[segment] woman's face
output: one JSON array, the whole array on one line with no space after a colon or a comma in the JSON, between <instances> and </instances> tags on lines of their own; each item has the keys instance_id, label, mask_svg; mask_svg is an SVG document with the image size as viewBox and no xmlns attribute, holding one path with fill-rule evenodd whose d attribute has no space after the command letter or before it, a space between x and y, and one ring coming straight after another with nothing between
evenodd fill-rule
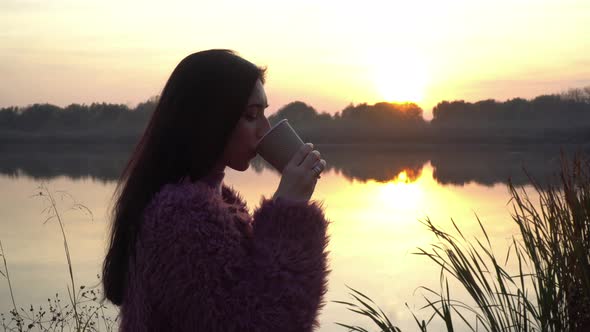
<instances>
[{"instance_id":1,"label":"woman's face","mask_svg":"<svg viewBox=\"0 0 590 332\"><path fill-rule=\"evenodd\" d=\"M246 108L243 113L226 146L223 156L225 165L233 169L240 171L244 171L248 169L250 160L256 156L256 147L258 142L270 128L269 122L264 114L264 110L268 107L267 99L262 82L258 79L250 97Z\"/></svg>"}]
</instances>

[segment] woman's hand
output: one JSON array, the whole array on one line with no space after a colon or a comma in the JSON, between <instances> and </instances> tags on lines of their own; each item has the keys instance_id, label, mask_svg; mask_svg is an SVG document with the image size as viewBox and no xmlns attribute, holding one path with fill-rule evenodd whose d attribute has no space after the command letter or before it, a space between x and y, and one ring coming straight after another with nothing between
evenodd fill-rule
<instances>
[{"instance_id":1,"label":"woman's hand","mask_svg":"<svg viewBox=\"0 0 590 332\"><path fill-rule=\"evenodd\" d=\"M309 201L314 191L318 174L312 169L318 164L323 172L326 165L326 161L322 159L319 151L313 149L313 144L307 143L302 146L299 151L296 152L294 156L284 168L279 186L272 199L279 197L297 201Z\"/></svg>"}]
</instances>

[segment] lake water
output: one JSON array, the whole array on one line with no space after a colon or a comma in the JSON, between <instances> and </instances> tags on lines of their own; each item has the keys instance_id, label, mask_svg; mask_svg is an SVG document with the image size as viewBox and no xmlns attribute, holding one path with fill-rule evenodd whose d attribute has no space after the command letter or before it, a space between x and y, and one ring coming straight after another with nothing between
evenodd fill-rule
<instances>
[{"instance_id":1,"label":"lake water","mask_svg":"<svg viewBox=\"0 0 590 332\"><path fill-rule=\"evenodd\" d=\"M373 325L332 300L349 300L347 285L369 295L402 330L417 331L412 312L426 320L432 311L419 309L425 304L423 286L438 290L440 269L426 257L414 255L418 247L428 249L436 240L419 221L428 218L445 229L451 230L451 217L467 236L481 236L476 218L476 213L486 228L498 253L505 253L513 235L518 232L511 218L507 180L511 177L514 183L532 192L532 188L522 166L536 179L545 179L558 171L560 146L514 147L482 146L444 147L422 146L404 147L330 146L318 146L329 165L319 181L313 198L324 202L326 215L332 222L329 231L331 238L329 247L331 272L325 306L320 315L321 331L346 331L333 323L360 324L371 329ZM0 159L0 236L7 260L17 305L27 307L31 304L43 304L58 291L63 302L67 297L66 286L69 278L59 225L53 220L45 223L44 201L36 196L39 184L43 183L60 198L58 191L65 191L92 212L92 218L79 210L66 210L73 205L69 195L57 200L63 216L77 284L93 285L98 282L97 276L104 256L107 233L109 204L118 174L129 153L129 147L77 147L65 146L2 148ZM279 174L259 160L255 160L247 171L240 173L227 168L225 183L237 189L247 201L251 211L257 207L262 195L271 196L279 183ZM12 307L6 279L0 276L0 312L7 313ZM457 297L463 297L460 290L454 286ZM569 147L568 151L577 150L581 147Z\"/></svg>"}]
</instances>

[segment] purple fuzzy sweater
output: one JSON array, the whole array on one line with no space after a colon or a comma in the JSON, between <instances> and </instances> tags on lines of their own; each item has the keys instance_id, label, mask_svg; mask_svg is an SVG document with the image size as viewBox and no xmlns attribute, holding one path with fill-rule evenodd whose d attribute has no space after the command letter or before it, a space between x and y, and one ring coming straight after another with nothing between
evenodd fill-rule
<instances>
[{"instance_id":1,"label":"purple fuzzy sweater","mask_svg":"<svg viewBox=\"0 0 590 332\"><path fill-rule=\"evenodd\" d=\"M238 193L223 184L221 195L203 182L166 184L146 208L136 244L136 256L130 262L125 298L121 310L121 331L311 331L318 326L317 317L327 286L327 222L321 206L315 202L295 202L279 198L275 201L264 198L252 216Z\"/></svg>"}]
</instances>

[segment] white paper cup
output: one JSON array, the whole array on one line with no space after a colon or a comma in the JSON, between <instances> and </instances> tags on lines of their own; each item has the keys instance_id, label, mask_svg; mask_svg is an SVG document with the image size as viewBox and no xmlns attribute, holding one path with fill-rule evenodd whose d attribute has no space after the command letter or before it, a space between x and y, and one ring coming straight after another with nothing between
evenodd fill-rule
<instances>
[{"instance_id":1,"label":"white paper cup","mask_svg":"<svg viewBox=\"0 0 590 332\"><path fill-rule=\"evenodd\" d=\"M270 129L262 138L257 145L256 152L265 160L280 172L283 172L284 168L293 157L295 153L299 150L304 143L289 123L287 119L283 119Z\"/></svg>"}]
</instances>

